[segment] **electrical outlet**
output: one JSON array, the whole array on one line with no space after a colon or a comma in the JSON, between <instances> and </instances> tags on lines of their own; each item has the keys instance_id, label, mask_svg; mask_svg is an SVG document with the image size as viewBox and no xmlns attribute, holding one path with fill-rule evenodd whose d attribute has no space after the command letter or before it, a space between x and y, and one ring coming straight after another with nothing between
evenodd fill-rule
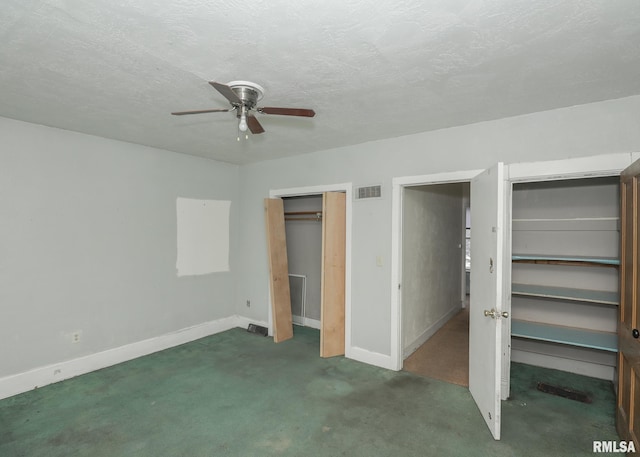
<instances>
[{"instance_id":1,"label":"electrical outlet","mask_svg":"<svg viewBox=\"0 0 640 457\"><path fill-rule=\"evenodd\" d=\"M249 307L251 306L251 302L250 300L246 300L246 306Z\"/></svg>"},{"instance_id":2,"label":"electrical outlet","mask_svg":"<svg viewBox=\"0 0 640 457\"><path fill-rule=\"evenodd\" d=\"M81 331L75 331L77 332L73 332L71 336L71 339L73 343L76 343L80 342L82 333Z\"/></svg>"}]
</instances>

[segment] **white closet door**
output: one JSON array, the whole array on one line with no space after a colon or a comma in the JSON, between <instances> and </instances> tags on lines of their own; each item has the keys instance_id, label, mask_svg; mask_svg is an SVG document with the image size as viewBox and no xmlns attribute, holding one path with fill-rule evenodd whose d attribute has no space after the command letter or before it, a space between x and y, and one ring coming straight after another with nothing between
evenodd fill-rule
<instances>
[{"instance_id":1,"label":"white closet door","mask_svg":"<svg viewBox=\"0 0 640 457\"><path fill-rule=\"evenodd\" d=\"M502 298L504 230L504 201L505 197L503 164L499 163L472 179L470 193L472 214L471 270L469 350L469 389L494 438L499 441L501 426L502 323L507 317L502 315Z\"/></svg>"}]
</instances>

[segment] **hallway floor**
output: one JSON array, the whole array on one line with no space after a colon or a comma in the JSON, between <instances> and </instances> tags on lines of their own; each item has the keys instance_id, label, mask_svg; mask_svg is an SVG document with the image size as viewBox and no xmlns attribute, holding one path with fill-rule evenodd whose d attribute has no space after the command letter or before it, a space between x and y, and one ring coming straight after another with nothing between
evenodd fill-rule
<instances>
[{"instance_id":1,"label":"hallway floor","mask_svg":"<svg viewBox=\"0 0 640 457\"><path fill-rule=\"evenodd\" d=\"M467 306L454 316L428 340L404 361L404 370L415 374L456 384L468 388L469 366L469 307Z\"/></svg>"},{"instance_id":2,"label":"hallway floor","mask_svg":"<svg viewBox=\"0 0 640 457\"><path fill-rule=\"evenodd\" d=\"M388 371L343 358L319 359L319 332L308 328L296 328L294 339L280 344L237 328L226 332L0 401L0 455L13 457L126 456L172 457L251 456L533 456L565 456L592 455L592 440L617 440L614 424L614 397L612 383L513 363L512 372L512 399L502 403L503 440L494 442L467 388L402 372ZM535 387L537 381L551 382L590 392L594 403L586 404L538 392Z\"/></svg>"}]
</instances>

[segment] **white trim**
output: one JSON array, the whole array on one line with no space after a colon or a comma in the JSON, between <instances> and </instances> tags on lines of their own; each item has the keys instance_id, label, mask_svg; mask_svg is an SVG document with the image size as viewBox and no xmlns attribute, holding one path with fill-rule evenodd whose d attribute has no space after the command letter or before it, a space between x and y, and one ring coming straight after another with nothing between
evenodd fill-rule
<instances>
[{"instance_id":1,"label":"white trim","mask_svg":"<svg viewBox=\"0 0 640 457\"><path fill-rule=\"evenodd\" d=\"M352 183L344 183L324 185L290 188L278 189L273 189L269 191L269 198L275 198L292 197L308 195L318 195L326 192L339 191L337 192L343 191L349 194L346 196L351 196L352 190Z\"/></svg>"},{"instance_id":2,"label":"white trim","mask_svg":"<svg viewBox=\"0 0 640 457\"><path fill-rule=\"evenodd\" d=\"M312 328L319 330L321 329L321 324L320 320L311 318L303 317L302 316L302 321L299 325Z\"/></svg>"},{"instance_id":3,"label":"white trim","mask_svg":"<svg viewBox=\"0 0 640 457\"><path fill-rule=\"evenodd\" d=\"M391 370L395 369L393 364L392 357L388 355L370 351L359 347L351 347L351 354L349 358L357 361L371 365Z\"/></svg>"},{"instance_id":4,"label":"white trim","mask_svg":"<svg viewBox=\"0 0 640 457\"><path fill-rule=\"evenodd\" d=\"M463 309L462 307L454 307L426 329L413 341L405 346L403 350L403 358L405 359L419 348L451 319Z\"/></svg>"},{"instance_id":5,"label":"white trim","mask_svg":"<svg viewBox=\"0 0 640 457\"><path fill-rule=\"evenodd\" d=\"M402 369L403 363L402 322L401 295L400 290L402 273L401 268L402 207L403 188L408 186L427 185L445 183L468 182L483 171L478 169L472 170L414 176L396 177L392 179L392 210L391 215L392 219L391 242L391 330L391 345L390 368L397 371Z\"/></svg>"},{"instance_id":6,"label":"white trim","mask_svg":"<svg viewBox=\"0 0 640 457\"><path fill-rule=\"evenodd\" d=\"M309 195L317 195L326 192L346 192L346 243L345 247L346 251L345 256L345 357L349 358L353 358L351 345L352 337L351 287L352 277L352 223L353 201L353 183L343 183L333 184L269 190L269 198L278 198ZM272 335L273 322L271 298L271 294L268 294L268 321L269 335Z\"/></svg>"},{"instance_id":7,"label":"white trim","mask_svg":"<svg viewBox=\"0 0 640 457\"><path fill-rule=\"evenodd\" d=\"M183 344L237 327L247 327L250 322L256 322L236 315L182 329L166 334L74 359L37 368L24 372L0 378L0 399L5 398L31 390L124 362Z\"/></svg>"},{"instance_id":8,"label":"white trim","mask_svg":"<svg viewBox=\"0 0 640 457\"><path fill-rule=\"evenodd\" d=\"M507 164L508 172L508 180L513 182L534 181L559 180L595 177L616 176L633 162L633 153L619 153L550 161Z\"/></svg>"},{"instance_id":9,"label":"white trim","mask_svg":"<svg viewBox=\"0 0 640 457\"><path fill-rule=\"evenodd\" d=\"M520 363L559 370L578 374L595 378L613 381L615 376L615 367L606 366L588 362L571 359L567 359L559 356L544 354L530 352L514 348L511 352L511 361Z\"/></svg>"},{"instance_id":10,"label":"white trim","mask_svg":"<svg viewBox=\"0 0 640 457\"><path fill-rule=\"evenodd\" d=\"M634 158L639 157L639 153L616 153L593 156L538 162L516 163L507 165L508 184L506 192L510 201L514 182L531 182L615 176L634 162ZM503 271L505 296L508 301L508 310L511 314L511 264L507 261L511 255L512 218L509 213L506 226L507 230L508 251L505 256L505 265L510 265ZM513 350L509 346L503 357L503 361L532 361L523 351ZM508 390L502 394L504 400L509 395L510 377L510 370L504 369L502 375L502 388ZM547 356L544 363L535 362L541 366L563 369L563 362L558 362L559 358L555 361L548 361L556 356ZM509 327L502 335L510 334L511 321L509 320L504 323ZM596 373L590 373L591 376L598 377L603 375ZM511 201L508 208L512 211ZM580 372L586 374L586 370Z\"/></svg>"}]
</instances>

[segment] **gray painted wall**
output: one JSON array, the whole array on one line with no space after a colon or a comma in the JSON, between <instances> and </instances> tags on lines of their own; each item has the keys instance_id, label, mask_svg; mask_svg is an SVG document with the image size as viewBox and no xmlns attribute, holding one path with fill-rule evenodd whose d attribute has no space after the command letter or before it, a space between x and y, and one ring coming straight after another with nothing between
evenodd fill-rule
<instances>
[{"instance_id":1,"label":"gray painted wall","mask_svg":"<svg viewBox=\"0 0 640 457\"><path fill-rule=\"evenodd\" d=\"M382 184L383 198L353 202L352 270L352 345L382 355L390 355L390 301L395 289L390 282L391 228L391 181L393 177L485 168L500 160L511 163L640 151L640 95L368 143L239 167L174 153L0 118L0 134L3 140L0 173L0 315L0 377L113 348L238 313L252 320L268 321L268 271L262 200L273 189L351 182L355 185ZM231 200L231 272L195 277L176 278L176 197ZM82 331L80 343L70 343L71 333Z\"/></svg>"},{"instance_id":2,"label":"gray painted wall","mask_svg":"<svg viewBox=\"0 0 640 457\"><path fill-rule=\"evenodd\" d=\"M237 306L238 313L250 318L266 321L268 317L268 270L262 200L270 194L268 190L349 182L356 186L382 183L382 199L353 201L352 246L352 345L382 355L390 355L391 347L390 319L392 286L390 265L391 245L391 182L393 177L487 168L499 161L508 163L537 161L615 153L640 151L640 131L637 127L637 120L640 116L640 96L626 98L537 113L368 143L294 157L257 163L241 167L241 219L240 236L243 241L239 260ZM382 256L383 266L376 266L376 256ZM247 309L244 302L250 298L253 306Z\"/></svg>"},{"instance_id":3,"label":"gray painted wall","mask_svg":"<svg viewBox=\"0 0 640 457\"><path fill-rule=\"evenodd\" d=\"M320 320L321 314L320 306L321 302L322 229L322 221L286 221L285 224L289 273L302 275L306 275L306 300L304 317ZM285 211L322 211L322 195L314 196L291 198L284 198L284 205Z\"/></svg>"},{"instance_id":4,"label":"gray painted wall","mask_svg":"<svg viewBox=\"0 0 640 457\"><path fill-rule=\"evenodd\" d=\"M412 351L424 341L423 335L427 332L432 333L445 323L442 319L457 309L461 309L463 258L463 185L459 183L404 188L403 201L402 290L403 346L405 350L410 347Z\"/></svg>"},{"instance_id":5,"label":"gray painted wall","mask_svg":"<svg viewBox=\"0 0 640 457\"><path fill-rule=\"evenodd\" d=\"M106 350L235 314L235 285L238 244L238 167L180 154L0 118L0 134L3 144L0 154L0 316L0 377ZM180 278L176 276L176 197L231 200L231 272ZM81 331L81 341L72 344L71 334Z\"/></svg>"}]
</instances>

